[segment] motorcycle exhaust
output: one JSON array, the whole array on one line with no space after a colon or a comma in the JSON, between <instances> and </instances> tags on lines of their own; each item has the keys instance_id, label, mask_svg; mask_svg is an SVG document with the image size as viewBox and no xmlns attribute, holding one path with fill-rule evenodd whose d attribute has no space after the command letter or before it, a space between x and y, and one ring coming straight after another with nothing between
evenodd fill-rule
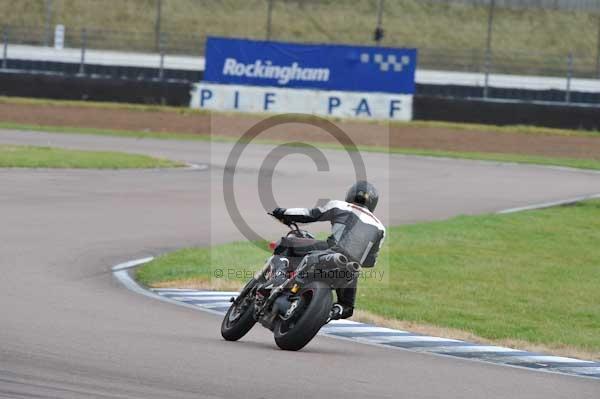
<instances>
[{"instance_id":1,"label":"motorcycle exhaust","mask_svg":"<svg viewBox=\"0 0 600 399\"><path fill-rule=\"evenodd\" d=\"M348 261L348 258L342 254L338 253L333 253L335 254L328 254L323 256L321 260L322 260L322 264L325 266L343 268L347 265Z\"/></svg>"},{"instance_id":2,"label":"motorcycle exhaust","mask_svg":"<svg viewBox=\"0 0 600 399\"><path fill-rule=\"evenodd\" d=\"M350 272L358 272L361 267L359 263L353 261L349 261L349 260L345 255L338 253L333 254L329 254L324 256L322 260L324 265L331 267L335 267L339 268L344 269Z\"/></svg>"},{"instance_id":3,"label":"motorcycle exhaust","mask_svg":"<svg viewBox=\"0 0 600 399\"><path fill-rule=\"evenodd\" d=\"M360 264L357 262L348 262L345 266L346 270L353 273L359 272L361 268Z\"/></svg>"}]
</instances>

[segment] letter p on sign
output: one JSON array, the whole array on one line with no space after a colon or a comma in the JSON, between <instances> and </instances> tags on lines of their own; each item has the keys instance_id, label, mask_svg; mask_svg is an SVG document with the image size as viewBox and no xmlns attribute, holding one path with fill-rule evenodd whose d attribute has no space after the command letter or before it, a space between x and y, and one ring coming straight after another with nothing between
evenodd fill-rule
<instances>
[{"instance_id":1,"label":"letter p on sign","mask_svg":"<svg viewBox=\"0 0 600 399\"><path fill-rule=\"evenodd\" d=\"M206 89L201 89L200 94L200 107L204 107L206 101L211 99L213 97L213 93L212 90Z\"/></svg>"}]
</instances>

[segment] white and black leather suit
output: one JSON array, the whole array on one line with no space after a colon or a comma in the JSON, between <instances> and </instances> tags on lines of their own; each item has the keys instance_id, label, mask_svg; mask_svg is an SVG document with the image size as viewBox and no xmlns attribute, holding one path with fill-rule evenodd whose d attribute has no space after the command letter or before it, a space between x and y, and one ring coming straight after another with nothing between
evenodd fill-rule
<instances>
[{"instance_id":1,"label":"white and black leather suit","mask_svg":"<svg viewBox=\"0 0 600 399\"><path fill-rule=\"evenodd\" d=\"M292 208L286 209L282 216L284 221L291 222L308 223L322 221L330 221L332 226L332 233L328 238L326 252L338 252L344 254L352 261L357 262L363 267L371 267L375 266L378 254L385 237L385 228L369 209L357 204L336 200L331 200L324 207L310 208ZM339 304L344 308L342 318L346 318L352 316L356 295L356 285L357 281L355 277L352 282L344 288L336 289ZM310 253L306 259L311 258Z\"/></svg>"}]
</instances>

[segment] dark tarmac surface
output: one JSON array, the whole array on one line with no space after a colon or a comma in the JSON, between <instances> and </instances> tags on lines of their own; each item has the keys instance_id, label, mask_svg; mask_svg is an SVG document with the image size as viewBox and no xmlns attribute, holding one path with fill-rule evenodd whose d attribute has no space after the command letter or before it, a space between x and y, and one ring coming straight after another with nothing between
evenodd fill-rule
<instances>
[{"instance_id":1,"label":"dark tarmac surface","mask_svg":"<svg viewBox=\"0 0 600 399\"><path fill-rule=\"evenodd\" d=\"M600 382L592 380L357 344L318 336L303 352L291 353L278 350L269 331L256 327L242 342L228 343L220 338L218 317L146 298L126 290L113 279L109 269L117 263L184 247L243 239L227 213L222 194L222 172L232 144L129 139L106 137L0 131L0 143L31 144L141 153L208 165L208 170L125 170L117 171L0 169L0 397L19 398L55 397L60 398L183 398L366 397L381 398L600 398ZM381 214L384 223L394 224L447 218L459 214L473 214L591 194L600 193L600 174L553 168L468 161L371 154L363 155L369 175L383 191ZM316 198L342 196L354 177L343 152L325 151L331 172L318 172L307 156L291 155L280 162L274 174L275 199L283 206L311 206ZM284 230L265 215L257 196L258 167L272 146L249 146L236 175L237 202L247 223L266 237L274 237Z\"/></svg>"}]
</instances>

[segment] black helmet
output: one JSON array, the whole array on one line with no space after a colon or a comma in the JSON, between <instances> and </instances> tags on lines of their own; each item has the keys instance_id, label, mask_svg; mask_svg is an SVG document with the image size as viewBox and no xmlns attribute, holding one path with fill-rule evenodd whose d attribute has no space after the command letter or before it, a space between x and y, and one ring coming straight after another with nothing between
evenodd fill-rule
<instances>
[{"instance_id":1,"label":"black helmet","mask_svg":"<svg viewBox=\"0 0 600 399\"><path fill-rule=\"evenodd\" d=\"M378 192L373 185L365 181L358 181L347 192L345 201L350 203L354 203L365 207L372 211L376 208L378 202L379 196Z\"/></svg>"}]
</instances>

